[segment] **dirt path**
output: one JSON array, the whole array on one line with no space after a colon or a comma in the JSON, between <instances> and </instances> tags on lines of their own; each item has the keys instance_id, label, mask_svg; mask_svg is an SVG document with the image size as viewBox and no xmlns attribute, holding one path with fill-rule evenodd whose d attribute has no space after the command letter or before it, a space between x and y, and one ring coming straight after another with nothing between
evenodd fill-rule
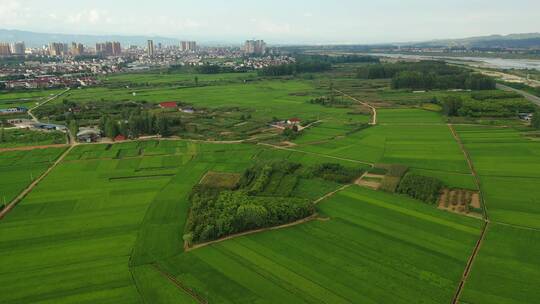
<instances>
[{"instance_id":1,"label":"dirt path","mask_svg":"<svg viewBox=\"0 0 540 304\"><path fill-rule=\"evenodd\" d=\"M204 304L208 303L205 299L196 294L194 291L189 288L185 286L172 275L161 269L158 265L154 263L155 264L151 264L155 270L159 272L160 274L166 278L178 288L180 289L191 296L196 302Z\"/></svg>"},{"instance_id":2,"label":"dirt path","mask_svg":"<svg viewBox=\"0 0 540 304\"><path fill-rule=\"evenodd\" d=\"M461 139L454 128L452 124L447 124L454 138L460 147L465 157L469 167L473 176L479 192L480 200L482 204L483 210L483 215L484 225L479 238L474 248L472 253L467 262L466 266L459 284L452 300L452 304L458 304L465 285L470 274L472 267L481 248L483 242L485 238L487 232L489 228L490 222L488 215L487 209L481 187L481 183L478 175L475 169L473 162Z\"/></svg>"},{"instance_id":3,"label":"dirt path","mask_svg":"<svg viewBox=\"0 0 540 304\"><path fill-rule=\"evenodd\" d=\"M372 120L370 123L370 125L377 125L377 109L369 103L361 101L356 98L349 95L339 90L335 90L337 89L333 90L335 91L350 99L351 99L365 106L370 108L372 112Z\"/></svg>"},{"instance_id":4,"label":"dirt path","mask_svg":"<svg viewBox=\"0 0 540 304\"><path fill-rule=\"evenodd\" d=\"M48 175L63 159L67 156L74 146L70 146L42 175L33 182L14 199L0 212L0 221L24 198Z\"/></svg>"},{"instance_id":5,"label":"dirt path","mask_svg":"<svg viewBox=\"0 0 540 304\"><path fill-rule=\"evenodd\" d=\"M68 87L66 90L59 93L49 98L35 106L29 109L27 113L31 117L34 122L39 122L39 121L35 115L32 112L38 108L61 96L71 90Z\"/></svg>"},{"instance_id":6,"label":"dirt path","mask_svg":"<svg viewBox=\"0 0 540 304\"><path fill-rule=\"evenodd\" d=\"M63 147L67 147L67 145L65 144L54 144L56 145L52 145L32 146L25 146L9 148L0 148L0 152L20 151L27 151L37 149L59 148Z\"/></svg>"}]
</instances>

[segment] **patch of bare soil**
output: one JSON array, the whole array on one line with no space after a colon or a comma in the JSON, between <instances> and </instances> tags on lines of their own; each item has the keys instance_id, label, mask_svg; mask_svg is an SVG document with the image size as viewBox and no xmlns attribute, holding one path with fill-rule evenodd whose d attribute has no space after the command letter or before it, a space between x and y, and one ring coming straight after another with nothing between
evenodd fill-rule
<instances>
[{"instance_id":1,"label":"patch of bare soil","mask_svg":"<svg viewBox=\"0 0 540 304\"><path fill-rule=\"evenodd\" d=\"M368 174L364 174L363 176L358 179L355 183L360 186L370 188L374 190L378 190L381 186L382 182L385 177L384 175Z\"/></svg>"},{"instance_id":2,"label":"patch of bare soil","mask_svg":"<svg viewBox=\"0 0 540 304\"><path fill-rule=\"evenodd\" d=\"M462 189L444 189L441 194L439 199L438 208L444 210L455 213L460 214L474 216L478 216L481 208L480 200L478 192Z\"/></svg>"}]
</instances>

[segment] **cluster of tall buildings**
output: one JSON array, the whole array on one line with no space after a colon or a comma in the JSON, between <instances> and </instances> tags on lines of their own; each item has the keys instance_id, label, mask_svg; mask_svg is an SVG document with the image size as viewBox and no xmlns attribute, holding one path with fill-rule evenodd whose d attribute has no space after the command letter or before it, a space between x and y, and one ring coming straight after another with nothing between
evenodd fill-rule
<instances>
[{"instance_id":1,"label":"cluster of tall buildings","mask_svg":"<svg viewBox=\"0 0 540 304\"><path fill-rule=\"evenodd\" d=\"M117 56L121 55L122 51L120 42L106 42L102 43L97 43L96 46L96 54L100 55L109 56Z\"/></svg>"},{"instance_id":2,"label":"cluster of tall buildings","mask_svg":"<svg viewBox=\"0 0 540 304\"><path fill-rule=\"evenodd\" d=\"M0 43L0 56L20 55L24 55L26 50L25 43L23 42L17 42L13 43Z\"/></svg>"},{"instance_id":3,"label":"cluster of tall buildings","mask_svg":"<svg viewBox=\"0 0 540 304\"><path fill-rule=\"evenodd\" d=\"M181 41L180 46L180 50L183 52L193 52L197 51L197 43L194 41Z\"/></svg>"},{"instance_id":4,"label":"cluster of tall buildings","mask_svg":"<svg viewBox=\"0 0 540 304\"><path fill-rule=\"evenodd\" d=\"M247 40L245 43L244 47L244 51L246 54L253 55L265 55L267 50L266 43L262 40Z\"/></svg>"}]
</instances>

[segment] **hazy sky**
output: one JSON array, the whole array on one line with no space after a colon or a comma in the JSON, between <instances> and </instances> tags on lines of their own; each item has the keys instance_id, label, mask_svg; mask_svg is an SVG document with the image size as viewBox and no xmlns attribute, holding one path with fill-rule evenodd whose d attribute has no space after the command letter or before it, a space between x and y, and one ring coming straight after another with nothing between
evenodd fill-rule
<instances>
[{"instance_id":1,"label":"hazy sky","mask_svg":"<svg viewBox=\"0 0 540 304\"><path fill-rule=\"evenodd\" d=\"M75 34L98 34L161 35L176 38L192 38L209 41L239 41L249 38L261 38L273 43L370 43L416 41L440 38L458 38L478 35L535 32L540 32L540 0L377 0L364 1L358 0L273 0L269 1L247 0L95 0L0 0L0 28Z\"/></svg>"}]
</instances>

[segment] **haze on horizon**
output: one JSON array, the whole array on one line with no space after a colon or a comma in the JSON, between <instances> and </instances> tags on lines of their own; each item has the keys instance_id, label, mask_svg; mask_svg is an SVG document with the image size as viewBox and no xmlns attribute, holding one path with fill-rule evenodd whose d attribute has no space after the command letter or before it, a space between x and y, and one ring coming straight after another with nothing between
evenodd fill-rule
<instances>
[{"instance_id":1,"label":"haze on horizon","mask_svg":"<svg viewBox=\"0 0 540 304\"><path fill-rule=\"evenodd\" d=\"M392 0L369 1L341 0L301 0L293 1L277 0L264 2L241 0L220 1L204 0L188 0L180 1L168 0L140 1L116 0L71 1L63 0L0 0L0 28L52 33L108 35L112 34L127 35L155 35L185 39L189 38L204 41L238 42L248 38L260 38L272 43L372 43L418 41L451 38L460 38L496 34L540 32L540 1L530 0L503 1L499 0L466 0L445 1L413 0L406 1Z\"/></svg>"}]
</instances>

